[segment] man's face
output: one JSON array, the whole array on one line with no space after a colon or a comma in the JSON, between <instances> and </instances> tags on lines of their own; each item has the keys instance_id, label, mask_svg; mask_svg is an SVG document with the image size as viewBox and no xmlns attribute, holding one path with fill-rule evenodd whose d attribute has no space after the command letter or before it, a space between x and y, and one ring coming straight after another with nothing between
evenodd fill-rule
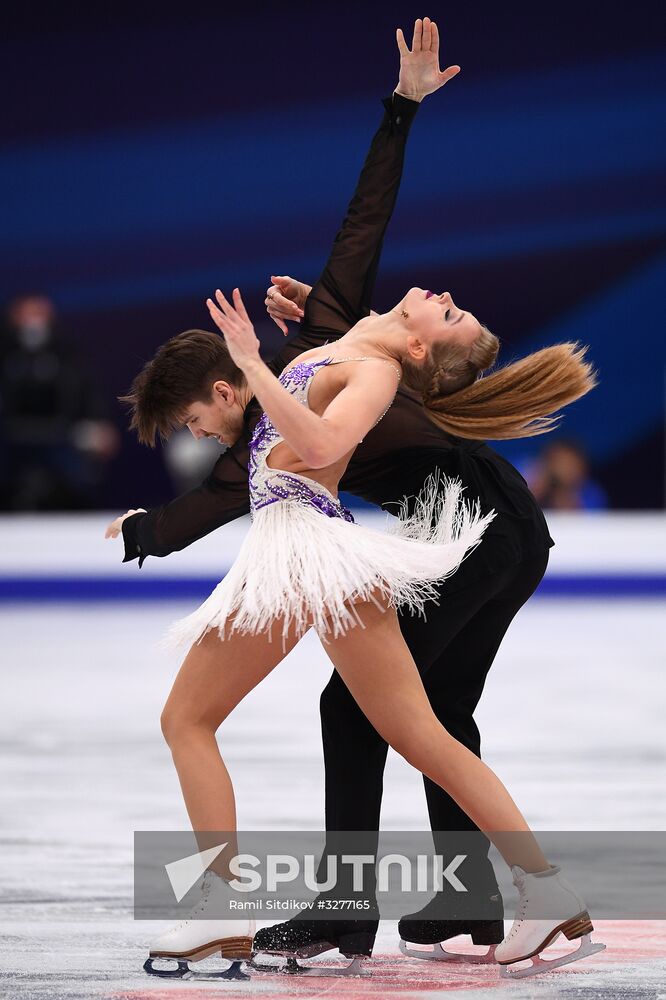
<instances>
[{"instance_id":1,"label":"man's face","mask_svg":"<svg viewBox=\"0 0 666 1000\"><path fill-rule=\"evenodd\" d=\"M407 324L409 332L408 343L408 350L416 362L426 357L435 343L447 343L453 345L471 347L481 331L481 325L474 315L460 308L453 302L450 292L435 294L429 290L414 287L409 290L396 309L405 311L408 315Z\"/></svg>"},{"instance_id":2,"label":"man's face","mask_svg":"<svg viewBox=\"0 0 666 1000\"><path fill-rule=\"evenodd\" d=\"M214 437L223 445L230 447L240 438L243 428L244 407L240 400L239 388L223 381L218 381L213 385L211 402L195 402L189 405L185 414L184 423L195 438Z\"/></svg>"}]
</instances>

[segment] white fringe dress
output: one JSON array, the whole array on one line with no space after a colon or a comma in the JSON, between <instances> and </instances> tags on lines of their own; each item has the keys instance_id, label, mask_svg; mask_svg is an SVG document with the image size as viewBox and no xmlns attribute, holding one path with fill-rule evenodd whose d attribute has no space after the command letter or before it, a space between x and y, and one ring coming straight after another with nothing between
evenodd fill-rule
<instances>
[{"instance_id":1,"label":"white fringe dress","mask_svg":"<svg viewBox=\"0 0 666 1000\"><path fill-rule=\"evenodd\" d=\"M269 633L278 626L283 637L292 632L299 636L314 627L323 639L337 636L362 622L354 605L371 600L423 614L425 601L437 598L437 583L453 574L467 555L478 545L495 512L481 516L479 502L462 500L462 482L432 475L416 501L412 515L407 517L406 501L397 521L381 532L355 523L350 511L321 484L302 475L267 467L267 456L282 439L266 414L259 420L250 444L249 479L252 523L236 559L226 576L198 609L172 626L166 638L167 645L191 644L201 639L209 629L217 629L222 639L235 633ZM280 375L280 382L306 407L311 381L321 366L366 358L327 358L317 362L299 361Z\"/></svg>"}]
</instances>

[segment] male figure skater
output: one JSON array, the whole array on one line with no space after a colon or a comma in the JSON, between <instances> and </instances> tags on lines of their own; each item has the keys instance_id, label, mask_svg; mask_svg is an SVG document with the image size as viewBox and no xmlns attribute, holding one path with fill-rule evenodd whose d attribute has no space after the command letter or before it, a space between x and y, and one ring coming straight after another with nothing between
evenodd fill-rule
<instances>
[{"instance_id":1,"label":"male figure skater","mask_svg":"<svg viewBox=\"0 0 666 1000\"><path fill-rule=\"evenodd\" d=\"M486 531L483 542L440 589L441 602L430 606L426 619L402 616L401 629L418 666L437 717L453 736L480 756L480 736L473 717L489 669L510 622L535 589L544 574L551 542L543 515L518 471L483 443L451 436L432 424L412 392L401 388L390 411L356 449L341 488L389 510L405 496L417 496L435 469L462 480L469 498L479 497L483 512L494 508L497 515ZM166 343L136 379L126 402L142 401L142 413L150 416L138 429L140 440L153 444L157 432L165 436L180 422L189 426L195 437L214 436L229 446L203 485L162 507L146 512L130 511L110 524L106 536L124 535L125 561L179 550L249 510L247 480L248 444L261 411L218 335L190 330ZM270 364L276 375L299 353L332 341L369 313L384 235L393 210L402 173L407 136L421 100L458 74L457 65L440 73L438 27L428 19L416 21L411 52L399 31L400 77L394 96L384 101L385 115L371 145L354 195L324 271L300 309L301 329ZM356 705L335 671L320 698L326 774L326 830L378 830L387 746ZM502 902L487 854L487 841L479 836L479 856L468 859L467 905L443 920L430 907L399 922L402 939L432 945L460 934L471 934L475 944L497 945L504 937ZM377 920L311 921L301 917L257 933L254 949L287 953L322 942L336 948L340 938L361 926L375 934ZM434 831L467 831L477 829L447 794L424 778L430 821ZM455 339L461 312L448 296L441 315ZM275 285L290 295L288 281ZM473 919L482 908L486 919Z\"/></svg>"}]
</instances>

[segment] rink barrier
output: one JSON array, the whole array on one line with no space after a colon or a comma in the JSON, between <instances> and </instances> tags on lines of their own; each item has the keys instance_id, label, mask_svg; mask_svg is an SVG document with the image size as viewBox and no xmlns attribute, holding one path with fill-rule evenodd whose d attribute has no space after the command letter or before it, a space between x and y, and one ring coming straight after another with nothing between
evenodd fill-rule
<instances>
[{"instance_id":1,"label":"rink barrier","mask_svg":"<svg viewBox=\"0 0 666 1000\"><path fill-rule=\"evenodd\" d=\"M46 602L153 601L189 599L204 600L219 583L219 577L158 577L154 578L86 577L0 577L0 602ZM534 595L540 598L656 598L666 596L666 575L623 576L615 575L565 575L547 574Z\"/></svg>"},{"instance_id":2,"label":"rink barrier","mask_svg":"<svg viewBox=\"0 0 666 1000\"><path fill-rule=\"evenodd\" d=\"M223 527L181 551L164 558L149 557L140 570L136 559L124 565L122 539L105 540L104 532L114 513L94 513L0 516L0 602L56 602L201 600L209 595L232 564L246 534L249 519L243 518ZM541 598L658 598L666 595L666 516L660 512L597 512L593 514L547 514L549 529L556 544L550 551L548 570L536 594ZM381 531L386 527L387 515L370 510L354 511L358 522Z\"/></svg>"}]
</instances>

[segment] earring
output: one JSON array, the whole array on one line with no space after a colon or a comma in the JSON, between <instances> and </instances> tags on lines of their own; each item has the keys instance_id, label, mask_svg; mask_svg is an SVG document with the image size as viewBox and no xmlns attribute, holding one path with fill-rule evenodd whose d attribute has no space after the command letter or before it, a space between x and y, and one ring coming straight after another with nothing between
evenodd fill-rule
<instances>
[{"instance_id":1,"label":"earring","mask_svg":"<svg viewBox=\"0 0 666 1000\"><path fill-rule=\"evenodd\" d=\"M406 319L409 318L409 314L403 309L402 308L401 313L402 317Z\"/></svg>"}]
</instances>

